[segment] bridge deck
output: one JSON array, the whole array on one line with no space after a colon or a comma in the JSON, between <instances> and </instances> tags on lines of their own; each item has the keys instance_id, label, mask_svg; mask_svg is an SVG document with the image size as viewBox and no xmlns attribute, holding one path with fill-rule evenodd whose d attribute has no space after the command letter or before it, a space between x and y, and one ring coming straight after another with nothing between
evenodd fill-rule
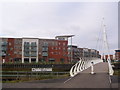
<instances>
[{"instance_id":1,"label":"bridge deck","mask_svg":"<svg viewBox=\"0 0 120 90\"><path fill-rule=\"evenodd\" d=\"M95 64L94 67L94 72L97 73L108 73L109 68L108 67L108 63L106 62L100 62L102 63ZM81 73L90 73L91 69L92 68L89 68L85 70Z\"/></svg>"},{"instance_id":2,"label":"bridge deck","mask_svg":"<svg viewBox=\"0 0 120 90\"><path fill-rule=\"evenodd\" d=\"M108 63L101 63L94 65L94 72L97 74L92 75L90 74L91 70L91 68L89 68L80 73L74 77L70 79L70 80L65 83L64 87L77 88L110 88L110 80L108 72Z\"/></svg>"},{"instance_id":3,"label":"bridge deck","mask_svg":"<svg viewBox=\"0 0 120 90\"><path fill-rule=\"evenodd\" d=\"M94 72L97 74L91 75L90 72L90 68L87 69L75 76L75 77L67 79L68 80L63 80L63 82L60 81L56 82L57 80L56 81L52 80L54 81L51 80L51 84L50 82L48 83L40 83L40 81L29 83L14 83L16 84L12 83L14 84L10 83L7 83L3 84L3 88L110 88L110 81L108 71L108 63L100 63L95 65L94 66Z\"/></svg>"}]
</instances>

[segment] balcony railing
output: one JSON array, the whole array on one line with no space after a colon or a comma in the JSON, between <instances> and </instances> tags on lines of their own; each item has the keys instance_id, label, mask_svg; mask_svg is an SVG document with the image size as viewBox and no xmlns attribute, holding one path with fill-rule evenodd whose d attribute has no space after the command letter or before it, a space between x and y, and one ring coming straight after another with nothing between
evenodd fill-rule
<instances>
[{"instance_id":1,"label":"balcony railing","mask_svg":"<svg viewBox=\"0 0 120 90\"><path fill-rule=\"evenodd\" d=\"M38 55L34 54L31 54L31 57L36 57Z\"/></svg>"},{"instance_id":2,"label":"balcony railing","mask_svg":"<svg viewBox=\"0 0 120 90\"><path fill-rule=\"evenodd\" d=\"M48 44L46 43L44 43L43 46L48 47Z\"/></svg>"},{"instance_id":3,"label":"balcony railing","mask_svg":"<svg viewBox=\"0 0 120 90\"><path fill-rule=\"evenodd\" d=\"M25 57L30 57L30 54L24 54Z\"/></svg>"},{"instance_id":4,"label":"balcony railing","mask_svg":"<svg viewBox=\"0 0 120 90\"><path fill-rule=\"evenodd\" d=\"M48 51L48 48L42 48L42 51Z\"/></svg>"},{"instance_id":5,"label":"balcony railing","mask_svg":"<svg viewBox=\"0 0 120 90\"><path fill-rule=\"evenodd\" d=\"M6 46L7 44L7 42L2 42L2 46Z\"/></svg>"},{"instance_id":6,"label":"balcony railing","mask_svg":"<svg viewBox=\"0 0 120 90\"><path fill-rule=\"evenodd\" d=\"M3 51L7 51L7 47L2 47L1 50Z\"/></svg>"},{"instance_id":7,"label":"balcony railing","mask_svg":"<svg viewBox=\"0 0 120 90\"><path fill-rule=\"evenodd\" d=\"M30 47L30 44L24 44L24 47Z\"/></svg>"},{"instance_id":8,"label":"balcony railing","mask_svg":"<svg viewBox=\"0 0 120 90\"><path fill-rule=\"evenodd\" d=\"M30 49L24 49L24 52L27 52L28 51L29 53Z\"/></svg>"},{"instance_id":9,"label":"balcony railing","mask_svg":"<svg viewBox=\"0 0 120 90\"><path fill-rule=\"evenodd\" d=\"M1 54L0 52L0 56L6 56L6 53L2 52Z\"/></svg>"},{"instance_id":10,"label":"balcony railing","mask_svg":"<svg viewBox=\"0 0 120 90\"><path fill-rule=\"evenodd\" d=\"M37 51L37 49L35 48L33 49L30 50L32 51Z\"/></svg>"},{"instance_id":11,"label":"balcony railing","mask_svg":"<svg viewBox=\"0 0 120 90\"><path fill-rule=\"evenodd\" d=\"M35 44L31 44L31 47L37 47L37 45Z\"/></svg>"},{"instance_id":12,"label":"balcony railing","mask_svg":"<svg viewBox=\"0 0 120 90\"><path fill-rule=\"evenodd\" d=\"M48 53L44 52L43 54L42 52L42 56L48 56Z\"/></svg>"}]
</instances>

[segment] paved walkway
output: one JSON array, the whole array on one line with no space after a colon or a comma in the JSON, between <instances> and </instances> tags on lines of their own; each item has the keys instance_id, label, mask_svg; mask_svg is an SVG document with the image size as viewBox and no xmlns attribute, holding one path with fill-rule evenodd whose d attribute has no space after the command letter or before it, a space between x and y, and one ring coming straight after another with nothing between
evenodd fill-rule
<instances>
[{"instance_id":1,"label":"paved walkway","mask_svg":"<svg viewBox=\"0 0 120 90\"><path fill-rule=\"evenodd\" d=\"M40 81L36 81L27 83L5 83L3 84L3 88L110 88L112 87L110 83L110 79L111 80L109 75L108 72L108 63L101 63L94 65L94 72L97 74L91 75L90 72L91 69L89 68L80 73L75 76L76 77L70 78L68 80L68 78L61 80L51 80L51 82L49 81L41 83ZM114 88L118 88L119 87L114 85Z\"/></svg>"},{"instance_id":2,"label":"paved walkway","mask_svg":"<svg viewBox=\"0 0 120 90\"><path fill-rule=\"evenodd\" d=\"M100 63L95 65L94 66L94 72L97 74L92 75L90 74L91 70L91 68L89 68L85 70L69 80L69 81L65 83L64 87L77 88L110 88L111 87L110 84L110 78L108 72L108 63Z\"/></svg>"}]
</instances>

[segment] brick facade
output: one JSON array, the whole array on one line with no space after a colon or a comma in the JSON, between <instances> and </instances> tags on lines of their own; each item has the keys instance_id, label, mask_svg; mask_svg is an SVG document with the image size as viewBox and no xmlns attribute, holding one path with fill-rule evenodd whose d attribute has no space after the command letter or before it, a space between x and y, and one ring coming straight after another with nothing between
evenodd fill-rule
<instances>
[{"instance_id":1,"label":"brick facade","mask_svg":"<svg viewBox=\"0 0 120 90\"><path fill-rule=\"evenodd\" d=\"M115 58L116 60L120 60L120 50L115 50Z\"/></svg>"},{"instance_id":2,"label":"brick facade","mask_svg":"<svg viewBox=\"0 0 120 90\"><path fill-rule=\"evenodd\" d=\"M2 60L6 62L19 62L23 63L28 62L28 63L35 62L35 63L42 62L48 62L63 63L67 63L71 62L71 54L72 56L72 62L76 62L80 60L80 58L87 57L98 57L99 55L99 51L93 49L83 48L79 48L76 46L72 46L72 51L71 53L71 48L70 44L68 47L68 37L57 37L54 39L47 39L31 38L2 38L2 44L1 42L2 52Z\"/></svg>"}]
</instances>

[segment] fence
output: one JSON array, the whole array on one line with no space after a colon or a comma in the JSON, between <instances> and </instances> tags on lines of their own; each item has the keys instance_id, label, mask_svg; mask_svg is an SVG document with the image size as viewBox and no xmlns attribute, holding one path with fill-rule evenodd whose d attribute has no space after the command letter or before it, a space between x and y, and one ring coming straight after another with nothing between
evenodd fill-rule
<instances>
[{"instance_id":1,"label":"fence","mask_svg":"<svg viewBox=\"0 0 120 90\"><path fill-rule=\"evenodd\" d=\"M3 81L10 80L19 80L24 78L29 79L35 78L38 79L42 79L55 78L63 76L67 75L65 76L69 76L69 72L36 72L28 71L30 72L26 71L2 71L2 75L0 75L0 78L1 76Z\"/></svg>"}]
</instances>

